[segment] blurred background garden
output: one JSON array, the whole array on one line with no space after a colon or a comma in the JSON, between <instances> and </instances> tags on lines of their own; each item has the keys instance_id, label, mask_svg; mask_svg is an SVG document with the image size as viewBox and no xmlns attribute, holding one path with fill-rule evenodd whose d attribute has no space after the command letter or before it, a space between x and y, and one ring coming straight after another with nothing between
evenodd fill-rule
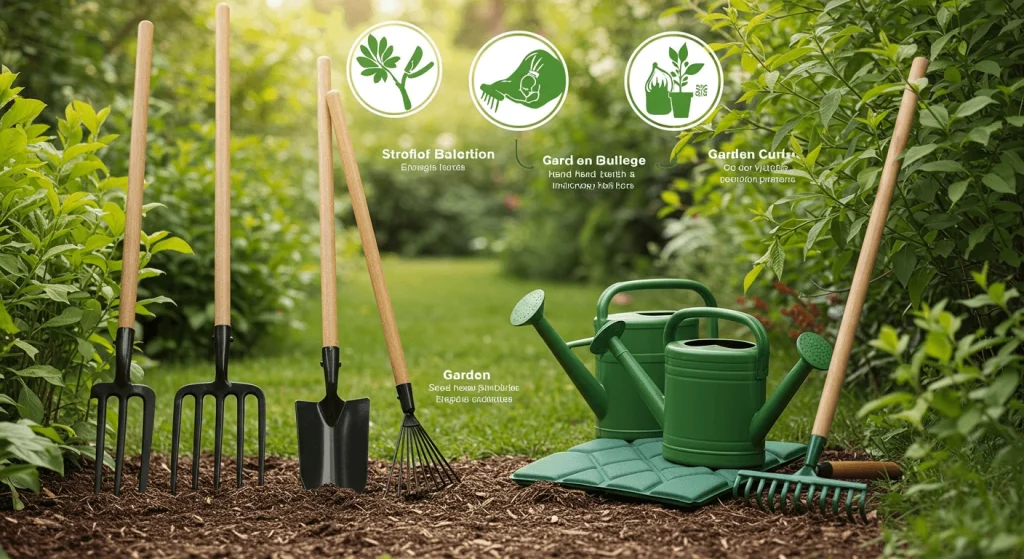
<instances>
[{"instance_id":1,"label":"blurred background garden","mask_svg":"<svg viewBox=\"0 0 1024 559\"><path fill-rule=\"evenodd\" d=\"M613 281L654 276L687 277L711 286L721 304L754 313L772 332L773 379L789 368L793 337L808 329L834 338L912 56L932 59L919 106L831 442L902 462L908 475L881 503L889 552L914 556L1020 556L1024 551L1024 389L1021 384L1024 313L1019 292L1024 231L1024 45L1024 1L948 1L665 2L584 0L234 0L232 16L232 378L261 385L268 394L269 453L294 456L293 401L321 398L315 112L315 58L326 54L334 59L334 86L343 92L375 225L424 420L448 454L472 459L494 454L545 455L592 437L592 416L533 332L508 326L508 313L521 295L540 286L548 291L548 315L567 339L589 335L596 296ZM96 409L86 401L92 381L112 375L110 337L116 318L135 30L143 18L157 26L149 126L143 271L140 292L141 373L158 394L157 448L169 452L171 395L181 384L212 379L213 275L213 0L1 0L0 5L0 447L0 480L11 490L39 490L38 468L63 472L89 453ZM717 51L727 78L721 107L706 124L678 136L649 127L633 113L622 90L623 70L635 46L664 29L699 35ZM496 34L519 29L537 32L557 45L569 65L568 101L552 122L532 132L498 130L475 111L466 83L474 52ZM356 36L373 23L395 19L416 23L432 36L445 60L441 90L426 109L405 119L378 118L356 104L340 71ZM341 396L373 399L372 457L387 458L399 420L384 346L339 168L336 172L342 361ZM644 156L633 191L553 191L541 155ZM513 406L432 406L426 388L446 369L472 369L523 387ZM709 150L790 149L793 184L745 184L706 156ZM465 172L410 173L378 155L383 148L490 149L497 160L467 163ZM769 438L806 440L823 377L810 379ZM696 301L663 293L619 301L628 307L678 306Z\"/></svg>"}]
</instances>

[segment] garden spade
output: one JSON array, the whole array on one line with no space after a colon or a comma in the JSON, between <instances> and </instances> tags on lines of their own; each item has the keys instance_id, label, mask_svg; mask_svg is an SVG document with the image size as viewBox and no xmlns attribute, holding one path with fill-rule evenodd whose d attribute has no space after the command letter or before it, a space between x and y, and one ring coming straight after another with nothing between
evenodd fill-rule
<instances>
[{"instance_id":1,"label":"garden spade","mask_svg":"<svg viewBox=\"0 0 1024 559\"><path fill-rule=\"evenodd\" d=\"M130 376L134 341L134 329L139 269L143 187L145 171L145 160L153 34L153 23L143 20L138 27L138 32L130 147L128 186L125 205L125 220L119 314L115 342L115 373L113 382L93 384L89 399L97 398L97 420L95 468L95 493L101 492L106 425L106 406L109 398L117 397L118 410L114 494L120 494L124 461L129 398L137 397L143 401L143 429L141 459L139 478L139 491L144 492L147 486L154 420L155 396L151 387L132 383Z\"/></svg>"},{"instance_id":2,"label":"garden spade","mask_svg":"<svg viewBox=\"0 0 1024 559\"><path fill-rule=\"evenodd\" d=\"M366 398L344 401L338 395L339 349L338 345L333 160L331 150L330 117L325 99L330 87L330 58L320 57L318 61L318 152L322 321L322 366L325 378L326 396L319 402L297 401L295 406L298 437L298 449L301 481L304 489L313 489L326 484L332 484L362 492L366 487L368 464L368 440L370 401Z\"/></svg>"},{"instance_id":3,"label":"garden spade","mask_svg":"<svg viewBox=\"0 0 1024 559\"><path fill-rule=\"evenodd\" d=\"M867 485L822 476L828 472L817 469L832 424L860 318L901 165L901 156L909 135L917 105L917 92L909 85L924 77L928 64L928 58L918 57L913 62L898 112L895 125L848 296L815 419L803 466L793 474L740 470L734 480L733 491L747 503L754 499L760 509L785 511L790 506L798 512L817 509L823 514L840 515L840 507L850 521L855 521L854 508L866 522L865 502L867 497Z\"/></svg>"},{"instance_id":4,"label":"garden spade","mask_svg":"<svg viewBox=\"0 0 1024 559\"><path fill-rule=\"evenodd\" d=\"M216 9L215 182L215 320L214 332L215 360L215 378L212 382L191 384L181 387L175 395L173 413L171 473L171 491L174 495L177 489L178 453L181 431L182 402L186 396L193 396L194 403L192 470L192 489L198 489L201 445L203 404L206 396L212 396L215 400L214 469L213 483L215 488L220 488L225 411L224 406L226 398L233 396L236 401L236 487L242 487L244 458L244 432L245 400L248 395L257 399L258 425L258 484L264 484L266 424L265 397L263 391L255 385L228 381L229 346L233 339L231 334L230 269L231 234L230 229L230 132L229 31L230 9L227 4L219 4Z\"/></svg>"}]
</instances>

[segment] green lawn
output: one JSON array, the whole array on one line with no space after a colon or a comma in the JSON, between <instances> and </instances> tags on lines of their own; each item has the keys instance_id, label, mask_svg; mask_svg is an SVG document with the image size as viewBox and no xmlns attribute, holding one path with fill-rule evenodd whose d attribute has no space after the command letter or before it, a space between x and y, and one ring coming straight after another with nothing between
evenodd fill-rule
<instances>
[{"instance_id":1,"label":"green lawn","mask_svg":"<svg viewBox=\"0 0 1024 559\"><path fill-rule=\"evenodd\" d=\"M594 306L602 287L515 280L502 276L497 262L476 260L387 260L384 265L417 399L417 416L447 456L527 455L537 457L569 447L593 437L593 415L531 327L512 328L507 318L521 295L540 287L547 292L546 314L567 340L591 335ZM376 308L364 269L348 269L339 293L342 398L371 398L370 454L376 458L390 458L401 417ZM310 326L304 331L283 333L256 352L269 357L235 358L230 365L231 379L259 385L267 395L267 454L293 457L296 453L294 401L322 399L323 380L320 366L319 296L314 294L296 309ZM212 362L186 365L166 365L150 369L145 380L158 394L155 449L165 453L170 451L173 394L182 384L209 381L213 375ZM492 383L514 384L520 387L511 404L436 404L430 384L448 384L441 375L446 371L489 371ZM804 441L807 437L824 374L810 378L770 436L775 439ZM773 350L773 379L792 366L792 346ZM249 400L246 431L247 455L256 454L254 400ZM836 427L839 441L857 430L848 419L855 403L847 401ZM204 450L213 447L213 402L208 397L204 411ZM234 454L234 402L227 402L226 454ZM637 296L632 308L660 308L666 293ZM192 405L186 401L182 451L190 452ZM691 295L676 296L677 305L695 304ZM592 356L584 350L576 350L585 363L592 364ZM720 305L733 299L718 293Z\"/></svg>"}]
</instances>

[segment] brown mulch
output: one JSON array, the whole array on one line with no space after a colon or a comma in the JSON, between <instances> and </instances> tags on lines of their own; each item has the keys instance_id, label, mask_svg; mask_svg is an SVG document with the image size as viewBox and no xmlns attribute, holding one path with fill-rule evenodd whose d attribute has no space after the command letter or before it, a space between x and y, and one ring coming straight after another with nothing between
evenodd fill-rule
<instances>
[{"instance_id":1,"label":"brown mulch","mask_svg":"<svg viewBox=\"0 0 1024 559\"><path fill-rule=\"evenodd\" d=\"M181 463L185 490L170 496L167 457L156 456L151 471L150 490L140 495L134 489L136 469L126 465L126 490L117 498L109 491L95 496L91 471L71 472L67 478L44 478L42 494L25 496L26 508L20 512L0 511L0 545L12 557L252 557L282 559L308 557L524 557L582 558L587 557L875 557L881 553L880 528L873 512L870 523L854 525L817 516L769 514L732 500L687 512L652 503L631 502L542 483L523 488L508 479L511 472L529 462L526 458L502 457L453 463L463 483L422 499L405 501L382 495L387 463L372 462L369 486L364 495L331 486L305 492L299 484L297 461L275 458L267 460L266 486L256 487L254 466L247 465L245 487L234 489L234 464L225 460L225 489L212 491L212 458L204 457L201 490L191 491L187 459ZM853 454L828 452L827 459L852 459Z\"/></svg>"}]
</instances>

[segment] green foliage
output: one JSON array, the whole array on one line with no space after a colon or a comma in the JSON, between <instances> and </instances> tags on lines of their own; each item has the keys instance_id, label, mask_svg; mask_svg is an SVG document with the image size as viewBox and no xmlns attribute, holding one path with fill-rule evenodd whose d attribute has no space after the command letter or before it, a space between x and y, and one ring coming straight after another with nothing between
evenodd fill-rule
<instances>
[{"instance_id":1,"label":"green foliage","mask_svg":"<svg viewBox=\"0 0 1024 559\"><path fill-rule=\"evenodd\" d=\"M927 78L911 85L920 93L918 117L905 153L870 296L886 305L869 304L863 323L869 329L928 300L970 298L969 271L988 261L997 277L1020 278L1021 263L1020 194L1024 188L1021 136L1024 52L1017 47L1022 32L1014 15L1022 3L831 2L794 3L783 1L715 4L699 17L719 33L723 40L712 45L726 64L738 63L745 71L739 84L732 84L740 104L721 108L714 122L682 135L673 155L684 160L698 159L695 147L713 146L724 151L788 150L788 171L756 174L793 182L744 182L722 169L722 159L703 164L701 180L676 182L672 190L692 192L695 205L672 204L668 207L707 217L740 245L747 270L743 288L761 290L759 281L771 275L805 294L821 296L849 286L855 255L867 223L912 56L931 58ZM861 372L879 355L863 344L854 354ZM987 318L974 312L971 324L986 326Z\"/></svg>"},{"instance_id":2,"label":"green foliage","mask_svg":"<svg viewBox=\"0 0 1024 559\"><path fill-rule=\"evenodd\" d=\"M960 303L964 309L989 315L999 322L991 329L968 330L969 315L949 312L945 301L914 313L917 330L902 334L895 328L885 325L871 344L897 361L890 379L901 388L866 404L859 412L861 416L874 416L877 424L890 426L881 438L906 437L905 462L913 465L912 483L903 494L889 496L891 508L926 511L900 539L910 546L910 554L922 553L964 556L1004 556L1024 550L1020 527L1024 520L1024 501L1018 490L1024 486L1024 392L1020 391L1024 362L1020 349L1024 339L1024 309L1012 310L1011 305L1021 295L1003 282L988 283L987 270L973 274L981 293ZM910 350L912 336L924 340Z\"/></svg>"},{"instance_id":3,"label":"green foliage","mask_svg":"<svg viewBox=\"0 0 1024 559\"><path fill-rule=\"evenodd\" d=\"M53 136L45 136L50 127L35 121L44 108L42 101L20 97L21 88L13 85L17 76L5 67L0 72L0 197L0 298L0 418L22 417L20 424L0 423L0 480L11 489L15 507L19 505L16 489L38 489L37 466L62 471L59 453L51 445L76 440L75 432L92 433L96 427L88 422L88 394L93 382L107 374L112 350L110 339L117 322L121 263L118 245L123 239L125 216L122 210L126 178L111 174L100 155L117 137L102 133L111 108L96 109L78 100L67 106ZM165 251L190 251L188 244L164 231L141 235L145 246L140 261L141 279L162 273L150 265L153 255ZM171 300L161 296L139 299L135 312L151 316L150 307ZM34 433L55 441L47 445ZM68 452L78 452L73 446L63 446ZM160 204L145 204L147 211Z\"/></svg>"},{"instance_id":4,"label":"green foliage","mask_svg":"<svg viewBox=\"0 0 1024 559\"><path fill-rule=\"evenodd\" d=\"M357 63L363 68L361 76L372 76L374 83L386 82L389 77L401 94L405 111L411 110L411 103L406 88L407 80L422 76L434 66L434 60L422 67L417 68L422 60L423 52L421 47L417 46L405 66L400 81L391 71L396 70L401 57L394 50L394 45L389 45L386 36L379 40L369 33L366 44L360 46L361 56L357 57Z\"/></svg>"}]
</instances>

